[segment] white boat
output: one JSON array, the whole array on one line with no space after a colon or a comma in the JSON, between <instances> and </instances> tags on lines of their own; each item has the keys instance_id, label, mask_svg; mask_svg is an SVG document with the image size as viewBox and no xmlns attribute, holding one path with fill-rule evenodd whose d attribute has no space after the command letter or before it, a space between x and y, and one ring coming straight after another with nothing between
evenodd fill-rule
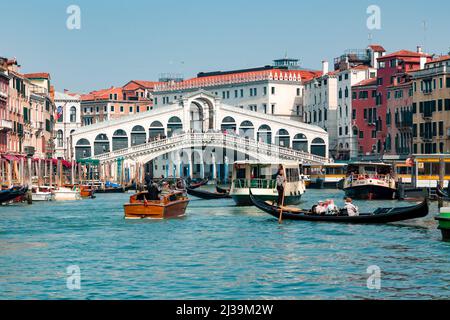
<instances>
[{"instance_id":1,"label":"white boat","mask_svg":"<svg viewBox=\"0 0 450 320\"><path fill-rule=\"evenodd\" d=\"M240 162L236 162L233 167L232 180L230 195L238 206L251 206L252 204L250 197L250 189L255 196L259 199L265 200L276 201L278 197L278 193L276 185L276 178L279 168L279 164L264 163L253 161L244 161ZM285 173L286 180L285 193L285 205L296 205L300 203L301 198L305 191L305 183L300 174L299 163L293 162L283 163L281 165Z\"/></svg>"},{"instance_id":2,"label":"white boat","mask_svg":"<svg viewBox=\"0 0 450 320\"><path fill-rule=\"evenodd\" d=\"M50 187L42 186L40 187L33 187L32 190L32 201L51 201L55 200L55 196Z\"/></svg>"},{"instance_id":3,"label":"white boat","mask_svg":"<svg viewBox=\"0 0 450 320\"><path fill-rule=\"evenodd\" d=\"M67 201L82 200L80 191L77 187L71 188L73 189L67 188L62 187L55 190L54 189L55 199L57 201Z\"/></svg>"}]
</instances>

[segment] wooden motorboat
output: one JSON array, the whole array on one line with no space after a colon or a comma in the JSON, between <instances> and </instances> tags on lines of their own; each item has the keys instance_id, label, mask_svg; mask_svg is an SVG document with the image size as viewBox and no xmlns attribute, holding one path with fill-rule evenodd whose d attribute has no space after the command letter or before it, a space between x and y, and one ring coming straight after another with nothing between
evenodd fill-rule
<instances>
[{"instance_id":1,"label":"wooden motorboat","mask_svg":"<svg viewBox=\"0 0 450 320\"><path fill-rule=\"evenodd\" d=\"M208 184L209 180L207 179L205 179L197 183L191 183L188 188L193 189L197 189L207 184Z\"/></svg>"},{"instance_id":2,"label":"wooden motorboat","mask_svg":"<svg viewBox=\"0 0 450 320\"><path fill-rule=\"evenodd\" d=\"M0 204L8 203L17 199L18 198L22 197L26 194L28 190L28 186L23 186L21 187L13 187L7 190L1 190L0 193Z\"/></svg>"},{"instance_id":3,"label":"wooden motorboat","mask_svg":"<svg viewBox=\"0 0 450 320\"><path fill-rule=\"evenodd\" d=\"M32 187L32 201L53 201L55 200L55 196L50 187L46 186L35 186L37 187Z\"/></svg>"},{"instance_id":4,"label":"wooden motorboat","mask_svg":"<svg viewBox=\"0 0 450 320\"><path fill-rule=\"evenodd\" d=\"M82 198L87 198L94 199L95 197L95 189L91 186L80 186L80 194Z\"/></svg>"},{"instance_id":5,"label":"wooden motorboat","mask_svg":"<svg viewBox=\"0 0 450 320\"><path fill-rule=\"evenodd\" d=\"M184 216L185 212L190 200L181 192L177 191L166 195L162 195L160 199L151 199L149 192L141 192L130 197L130 202L124 205L125 217L127 219L156 219L175 218Z\"/></svg>"},{"instance_id":6,"label":"wooden motorboat","mask_svg":"<svg viewBox=\"0 0 450 320\"><path fill-rule=\"evenodd\" d=\"M274 206L267 202L257 199L252 193L250 196L253 203L256 207L265 212L278 219L282 209L282 216L283 220L298 220L320 222L347 223L358 224L378 224L403 221L412 219L421 218L427 216L429 212L428 200L426 199L421 203L415 206L396 208L380 208L371 213L363 213L358 216L348 216L344 210L338 215L319 215L311 213L311 210L305 210L289 207L282 207Z\"/></svg>"},{"instance_id":7,"label":"wooden motorboat","mask_svg":"<svg viewBox=\"0 0 450 320\"><path fill-rule=\"evenodd\" d=\"M196 189L187 188L187 193L192 196L207 200L220 199L231 199L231 197L228 193L210 192L202 190Z\"/></svg>"},{"instance_id":8,"label":"wooden motorboat","mask_svg":"<svg viewBox=\"0 0 450 320\"><path fill-rule=\"evenodd\" d=\"M230 193L230 189L228 189L222 188L217 185L216 184L216 189L217 193L228 193L228 194Z\"/></svg>"}]
</instances>

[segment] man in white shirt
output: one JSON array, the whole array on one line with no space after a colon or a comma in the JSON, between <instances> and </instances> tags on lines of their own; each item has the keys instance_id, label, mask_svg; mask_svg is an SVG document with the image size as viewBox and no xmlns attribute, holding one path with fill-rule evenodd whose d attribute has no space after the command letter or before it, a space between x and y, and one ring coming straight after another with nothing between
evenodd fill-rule
<instances>
[{"instance_id":1,"label":"man in white shirt","mask_svg":"<svg viewBox=\"0 0 450 320\"><path fill-rule=\"evenodd\" d=\"M359 216L359 211L358 207L353 204L351 198L346 198L345 203L345 207L343 207L347 210L348 216L352 217L357 216Z\"/></svg>"}]
</instances>

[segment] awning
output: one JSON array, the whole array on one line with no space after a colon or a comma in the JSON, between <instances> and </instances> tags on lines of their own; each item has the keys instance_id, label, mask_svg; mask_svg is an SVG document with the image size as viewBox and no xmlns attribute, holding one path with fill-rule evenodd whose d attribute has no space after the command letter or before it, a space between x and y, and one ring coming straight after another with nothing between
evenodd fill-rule
<instances>
[{"instance_id":1,"label":"awning","mask_svg":"<svg viewBox=\"0 0 450 320\"><path fill-rule=\"evenodd\" d=\"M81 159L83 160L78 160L78 163L81 164L98 165L100 164L100 161L99 160L91 159Z\"/></svg>"},{"instance_id":2,"label":"awning","mask_svg":"<svg viewBox=\"0 0 450 320\"><path fill-rule=\"evenodd\" d=\"M19 161L20 159L19 157L12 155L4 154L3 153L2 158L7 160L10 161Z\"/></svg>"}]
</instances>

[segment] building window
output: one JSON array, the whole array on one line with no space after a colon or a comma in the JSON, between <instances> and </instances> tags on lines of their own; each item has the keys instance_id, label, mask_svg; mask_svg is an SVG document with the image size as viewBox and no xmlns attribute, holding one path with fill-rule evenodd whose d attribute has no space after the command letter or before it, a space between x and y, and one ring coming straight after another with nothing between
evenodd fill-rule
<instances>
[{"instance_id":1,"label":"building window","mask_svg":"<svg viewBox=\"0 0 450 320\"><path fill-rule=\"evenodd\" d=\"M271 113L274 114L275 114L275 104L272 104L271 107Z\"/></svg>"},{"instance_id":2,"label":"building window","mask_svg":"<svg viewBox=\"0 0 450 320\"><path fill-rule=\"evenodd\" d=\"M140 106L136 106L136 113L139 113L140 111Z\"/></svg>"},{"instance_id":3,"label":"building window","mask_svg":"<svg viewBox=\"0 0 450 320\"><path fill-rule=\"evenodd\" d=\"M123 113L124 111L124 107L122 106L120 106L120 112Z\"/></svg>"},{"instance_id":4,"label":"building window","mask_svg":"<svg viewBox=\"0 0 450 320\"><path fill-rule=\"evenodd\" d=\"M114 112L115 111L115 107L112 105L110 109L111 109L111 112Z\"/></svg>"},{"instance_id":5,"label":"building window","mask_svg":"<svg viewBox=\"0 0 450 320\"><path fill-rule=\"evenodd\" d=\"M275 95L276 91L275 87L271 87L271 94L274 95Z\"/></svg>"},{"instance_id":6,"label":"building window","mask_svg":"<svg viewBox=\"0 0 450 320\"><path fill-rule=\"evenodd\" d=\"M63 131L61 130L60 129L57 133L57 146L58 148L62 148L63 146Z\"/></svg>"},{"instance_id":7,"label":"building window","mask_svg":"<svg viewBox=\"0 0 450 320\"><path fill-rule=\"evenodd\" d=\"M129 108L129 113L133 113L133 108L131 105Z\"/></svg>"},{"instance_id":8,"label":"building window","mask_svg":"<svg viewBox=\"0 0 450 320\"><path fill-rule=\"evenodd\" d=\"M74 107L71 107L70 112L70 121L71 123L75 123L76 122L77 112L76 107L72 106Z\"/></svg>"}]
</instances>

